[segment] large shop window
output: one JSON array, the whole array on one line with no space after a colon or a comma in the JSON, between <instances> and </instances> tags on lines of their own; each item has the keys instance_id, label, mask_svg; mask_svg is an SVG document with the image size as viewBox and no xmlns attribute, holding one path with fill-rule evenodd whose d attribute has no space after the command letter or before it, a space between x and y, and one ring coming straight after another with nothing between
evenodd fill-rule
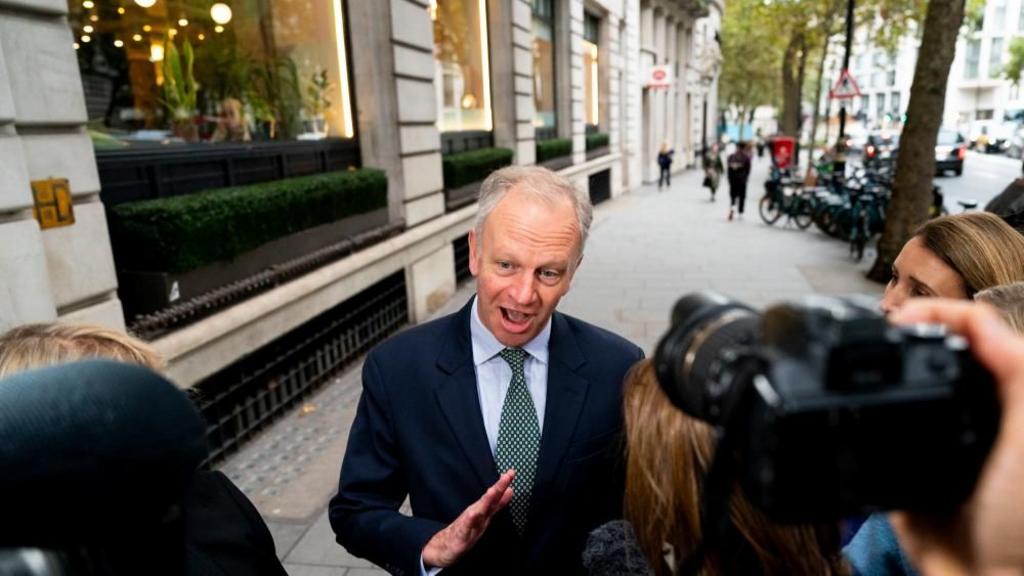
<instances>
[{"instance_id":1,"label":"large shop window","mask_svg":"<svg viewBox=\"0 0 1024 576\"><path fill-rule=\"evenodd\" d=\"M438 115L438 127L441 132L464 131L491 131L492 127L486 0L431 0L429 11L433 24L435 64L435 87L437 91Z\"/></svg>"},{"instance_id":2,"label":"large shop window","mask_svg":"<svg viewBox=\"0 0 1024 576\"><path fill-rule=\"evenodd\" d=\"M596 127L600 122L600 100L601 72L599 60L599 41L600 19L589 13L585 13L584 26L583 53L584 99L584 117L587 125Z\"/></svg>"},{"instance_id":3,"label":"large shop window","mask_svg":"<svg viewBox=\"0 0 1024 576\"><path fill-rule=\"evenodd\" d=\"M554 38L554 0L533 0L533 21L532 25L534 37L533 46L533 80L535 113L534 122L535 128L553 131L556 126L556 100Z\"/></svg>"},{"instance_id":4,"label":"large shop window","mask_svg":"<svg viewBox=\"0 0 1024 576\"><path fill-rule=\"evenodd\" d=\"M354 136L342 0L305 1L301 0L69 0L69 19L85 92L90 131L98 150L164 144L304 140Z\"/></svg>"}]
</instances>

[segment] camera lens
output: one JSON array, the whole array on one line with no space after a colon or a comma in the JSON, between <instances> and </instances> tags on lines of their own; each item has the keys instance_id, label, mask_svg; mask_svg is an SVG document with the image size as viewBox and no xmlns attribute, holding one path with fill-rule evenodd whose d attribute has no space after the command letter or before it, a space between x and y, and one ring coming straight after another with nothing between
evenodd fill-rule
<instances>
[{"instance_id":1,"label":"camera lens","mask_svg":"<svg viewBox=\"0 0 1024 576\"><path fill-rule=\"evenodd\" d=\"M722 416L721 400L730 385L719 370L723 356L740 346L749 345L755 341L759 327L759 316L748 306L711 292L700 292L687 295L677 301L672 313L672 326L659 343L655 355L655 365L659 382L666 394L675 405L691 416L714 423Z\"/></svg>"}]
</instances>

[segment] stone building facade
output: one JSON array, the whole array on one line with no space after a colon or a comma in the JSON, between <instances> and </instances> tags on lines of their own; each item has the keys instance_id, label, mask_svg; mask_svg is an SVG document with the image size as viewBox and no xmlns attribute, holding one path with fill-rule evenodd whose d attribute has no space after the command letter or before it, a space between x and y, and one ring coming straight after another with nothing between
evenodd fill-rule
<instances>
[{"instance_id":1,"label":"stone building facade","mask_svg":"<svg viewBox=\"0 0 1024 576\"><path fill-rule=\"evenodd\" d=\"M400 234L158 338L153 343L169 360L169 374L182 386L193 385L390 275L404 271L411 320L419 321L441 306L456 291L455 242L464 237L473 223L475 204L452 206L441 163L444 155L484 144L513 151L513 163L551 165L599 202L657 178L653 156L660 141L673 142L682 160L676 167L692 165L706 134L713 133L717 76L715 40L723 6L718 0L398 0L326 0L323 14L333 5L340 65L330 69L344 90L331 99L352 102L343 133L357 134L361 165L383 169L388 177L388 219L405 227ZM205 43L228 27L245 25L244 14L199 34L200 15L172 13L172 0L0 0L0 295L0 329L27 322L61 319L125 327L94 150L92 75L80 74L75 53L87 42L107 41L126 51L143 36L126 28L100 35L111 9L126 19L143 10L163 9L175 32ZM41 230L33 216L31 181L67 177L74 199L74 225ZM673 66L675 81L668 92L645 88L646 68L656 63ZM572 153L553 164L536 156L550 140L570 140ZM445 18L455 18L466 32L454 41L445 33ZM166 54L154 41L148 61L157 64ZM143 113L129 108L119 116L135 122ZM147 62L130 59L134 75ZM261 0L272 9L284 0ZM134 137L148 137L150 131L134 130ZM474 58L480 69L464 66ZM446 61L445 50L458 54Z\"/></svg>"}]
</instances>

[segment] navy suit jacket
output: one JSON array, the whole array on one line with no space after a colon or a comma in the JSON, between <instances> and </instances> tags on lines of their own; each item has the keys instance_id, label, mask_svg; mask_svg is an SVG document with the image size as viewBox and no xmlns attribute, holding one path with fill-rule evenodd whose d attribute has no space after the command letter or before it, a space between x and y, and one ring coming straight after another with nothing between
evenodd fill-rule
<instances>
[{"instance_id":1,"label":"navy suit jacket","mask_svg":"<svg viewBox=\"0 0 1024 576\"><path fill-rule=\"evenodd\" d=\"M436 532L445 527L481 496L499 477L488 443L479 403L470 334L471 302L454 314L408 330L382 343L369 353L363 368L363 390L341 470L339 491L330 504L330 520L338 542L354 555L368 559L395 574L418 575L422 548ZM552 316L545 418L529 517L523 537L516 534L508 509L499 512L475 547L443 574L583 574L581 555L588 532L606 521L621 516L624 479L622 460L622 386L625 372L644 355L638 347L609 332L558 312ZM397 512L408 494L413 514L411 518Z\"/></svg>"}]
</instances>

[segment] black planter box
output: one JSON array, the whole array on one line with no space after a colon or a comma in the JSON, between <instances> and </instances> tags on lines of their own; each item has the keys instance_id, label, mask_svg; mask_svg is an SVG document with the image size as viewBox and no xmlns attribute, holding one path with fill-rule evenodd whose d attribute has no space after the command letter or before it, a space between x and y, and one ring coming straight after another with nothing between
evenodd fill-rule
<instances>
[{"instance_id":1,"label":"black planter box","mask_svg":"<svg viewBox=\"0 0 1024 576\"><path fill-rule=\"evenodd\" d=\"M306 255L324 247L344 241L359 234L388 225L388 211L386 207L312 228L271 241L257 248L241 254L233 260L214 263L184 273L172 273L156 271L118 270L119 292L127 319L157 311L177 302L191 299L211 291L248 278L275 266Z\"/></svg>"}]
</instances>

